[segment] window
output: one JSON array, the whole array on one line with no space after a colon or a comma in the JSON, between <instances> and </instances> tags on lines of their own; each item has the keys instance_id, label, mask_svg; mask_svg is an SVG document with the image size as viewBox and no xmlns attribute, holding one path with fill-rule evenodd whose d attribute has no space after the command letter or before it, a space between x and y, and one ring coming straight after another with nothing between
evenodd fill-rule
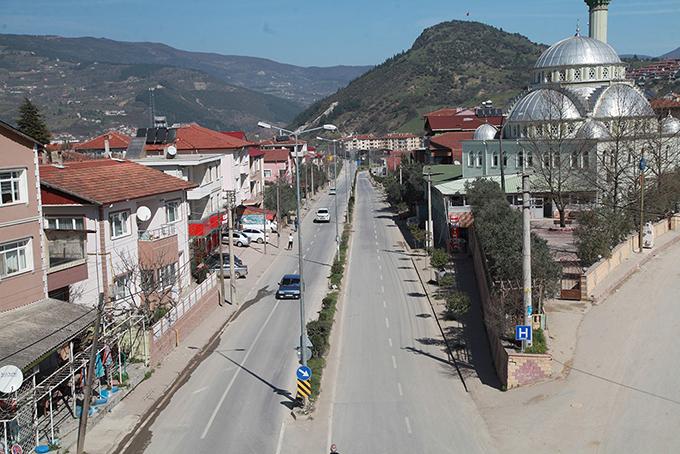
<instances>
[{"instance_id":1,"label":"window","mask_svg":"<svg viewBox=\"0 0 680 454\"><path fill-rule=\"evenodd\" d=\"M559 81L565 81L565 73L564 71L560 71L558 77L559 77Z\"/></svg>"},{"instance_id":2,"label":"window","mask_svg":"<svg viewBox=\"0 0 680 454\"><path fill-rule=\"evenodd\" d=\"M596 69L594 68L590 68L589 71L589 78L591 79L595 79L596 77Z\"/></svg>"},{"instance_id":3,"label":"window","mask_svg":"<svg viewBox=\"0 0 680 454\"><path fill-rule=\"evenodd\" d=\"M153 291L155 287L155 270L141 270L140 277L140 281L142 292L149 293Z\"/></svg>"},{"instance_id":4,"label":"window","mask_svg":"<svg viewBox=\"0 0 680 454\"><path fill-rule=\"evenodd\" d=\"M516 158L516 167L519 168L523 168L524 166L524 152L521 151L517 153Z\"/></svg>"},{"instance_id":5,"label":"window","mask_svg":"<svg viewBox=\"0 0 680 454\"><path fill-rule=\"evenodd\" d=\"M588 151L584 151L582 154L582 167L587 169L587 167L588 169L590 164L589 161L589 155Z\"/></svg>"},{"instance_id":6,"label":"window","mask_svg":"<svg viewBox=\"0 0 680 454\"><path fill-rule=\"evenodd\" d=\"M543 136L543 125L540 125L540 124L536 126L536 133L537 137L539 137Z\"/></svg>"},{"instance_id":7,"label":"window","mask_svg":"<svg viewBox=\"0 0 680 454\"><path fill-rule=\"evenodd\" d=\"M111 238L114 239L125 236L130 234L129 216L129 212L125 211L120 212L111 213L109 217L110 224L111 228Z\"/></svg>"},{"instance_id":8,"label":"window","mask_svg":"<svg viewBox=\"0 0 680 454\"><path fill-rule=\"evenodd\" d=\"M551 124L550 127L550 132L553 137L557 136L559 133L559 125L557 124Z\"/></svg>"},{"instance_id":9,"label":"window","mask_svg":"<svg viewBox=\"0 0 680 454\"><path fill-rule=\"evenodd\" d=\"M567 132L570 136L574 134L575 130L575 125L572 123L568 123L567 126Z\"/></svg>"},{"instance_id":10,"label":"window","mask_svg":"<svg viewBox=\"0 0 680 454\"><path fill-rule=\"evenodd\" d=\"M130 294L129 290L128 288L131 282L131 273L126 273L115 277L112 286L112 299L115 301L123 299Z\"/></svg>"},{"instance_id":11,"label":"window","mask_svg":"<svg viewBox=\"0 0 680 454\"><path fill-rule=\"evenodd\" d=\"M481 168L482 166L482 161L483 159L481 151L476 153L475 166Z\"/></svg>"},{"instance_id":12,"label":"window","mask_svg":"<svg viewBox=\"0 0 680 454\"><path fill-rule=\"evenodd\" d=\"M170 264L159 269L159 282L160 286L164 289L170 287L174 285L176 281L176 273L175 264Z\"/></svg>"},{"instance_id":13,"label":"window","mask_svg":"<svg viewBox=\"0 0 680 454\"><path fill-rule=\"evenodd\" d=\"M579 167L579 153L577 152L572 152L570 156L570 166L571 168L575 168Z\"/></svg>"},{"instance_id":14,"label":"window","mask_svg":"<svg viewBox=\"0 0 680 454\"><path fill-rule=\"evenodd\" d=\"M499 163L499 154L496 152L494 152L492 156L492 167L498 167Z\"/></svg>"},{"instance_id":15,"label":"window","mask_svg":"<svg viewBox=\"0 0 680 454\"><path fill-rule=\"evenodd\" d=\"M44 219L44 225L45 229L58 230L84 230L84 222L82 217L49 217Z\"/></svg>"},{"instance_id":16,"label":"window","mask_svg":"<svg viewBox=\"0 0 680 454\"><path fill-rule=\"evenodd\" d=\"M264 177L266 178L270 178L272 176L272 172L271 169L265 169L264 172Z\"/></svg>"},{"instance_id":17,"label":"window","mask_svg":"<svg viewBox=\"0 0 680 454\"><path fill-rule=\"evenodd\" d=\"M608 67L604 67L602 70L602 74L605 79L609 77L609 69Z\"/></svg>"},{"instance_id":18,"label":"window","mask_svg":"<svg viewBox=\"0 0 680 454\"><path fill-rule=\"evenodd\" d=\"M29 271L33 268L31 248L31 239L26 239L0 245L0 277L5 277Z\"/></svg>"},{"instance_id":19,"label":"window","mask_svg":"<svg viewBox=\"0 0 680 454\"><path fill-rule=\"evenodd\" d=\"M533 157L531 152L525 152L526 154L526 163L527 167L529 167L533 166Z\"/></svg>"},{"instance_id":20,"label":"window","mask_svg":"<svg viewBox=\"0 0 680 454\"><path fill-rule=\"evenodd\" d=\"M474 167L474 157L475 153L473 152L469 152L468 155L468 163L467 161L468 167Z\"/></svg>"},{"instance_id":21,"label":"window","mask_svg":"<svg viewBox=\"0 0 680 454\"><path fill-rule=\"evenodd\" d=\"M5 205L22 202L26 201L26 170L11 170L0 172L0 206Z\"/></svg>"},{"instance_id":22,"label":"window","mask_svg":"<svg viewBox=\"0 0 680 454\"><path fill-rule=\"evenodd\" d=\"M576 81L580 81L581 79L581 70L580 68L576 68L574 71L574 80Z\"/></svg>"},{"instance_id":23,"label":"window","mask_svg":"<svg viewBox=\"0 0 680 454\"><path fill-rule=\"evenodd\" d=\"M168 223L173 223L178 221L181 219L180 208L180 201L171 201L166 204L165 208L166 212L166 218Z\"/></svg>"}]
</instances>

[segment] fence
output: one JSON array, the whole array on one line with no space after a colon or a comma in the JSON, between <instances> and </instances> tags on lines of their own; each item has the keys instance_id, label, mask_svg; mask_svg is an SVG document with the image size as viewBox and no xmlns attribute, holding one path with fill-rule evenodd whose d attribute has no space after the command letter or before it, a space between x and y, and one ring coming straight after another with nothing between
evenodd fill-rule
<instances>
[{"instance_id":1,"label":"fence","mask_svg":"<svg viewBox=\"0 0 680 454\"><path fill-rule=\"evenodd\" d=\"M195 305L206 295L213 289L217 281L217 273L212 273L208 275L207 279L200 284L195 288L175 306L157 322L152 327L152 332L153 340L157 341L167 332Z\"/></svg>"}]
</instances>

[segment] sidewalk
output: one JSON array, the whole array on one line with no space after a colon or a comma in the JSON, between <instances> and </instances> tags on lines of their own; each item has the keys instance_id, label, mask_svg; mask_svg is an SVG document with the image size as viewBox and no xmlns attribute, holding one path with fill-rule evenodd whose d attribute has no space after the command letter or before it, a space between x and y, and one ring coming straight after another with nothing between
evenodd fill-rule
<instances>
[{"instance_id":1,"label":"sidewalk","mask_svg":"<svg viewBox=\"0 0 680 454\"><path fill-rule=\"evenodd\" d=\"M152 374L127 393L108 413L97 418L90 418L86 441L86 451L91 454L114 453L127 436L131 435L144 416L154 407L164 405L172 396L175 389L183 385L183 380L177 381L185 372L194 368L205 356L209 354L229 322L242 307L229 305L225 303L222 307L216 304L195 329L185 338L180 340L180 345L172 350L155 369L153 363L148 370ZM273 243L267 245L267 254L263 254L263 245L256 245L252 247L235 249L236 255L242 258L249 268L248 278L237 281L236 286L241 303L249 291L257 287L257 282L263 276L275 257L285 249L276 247L276 238ZM62 437L62 449L74 453L77 440L77 430ZM288 229L281 231L283 236L288 234ZM225 279L225 287L229 285L229 279ZM215 302L217 302L217 293L215 293Z\"/></svg>"}]
</instances>

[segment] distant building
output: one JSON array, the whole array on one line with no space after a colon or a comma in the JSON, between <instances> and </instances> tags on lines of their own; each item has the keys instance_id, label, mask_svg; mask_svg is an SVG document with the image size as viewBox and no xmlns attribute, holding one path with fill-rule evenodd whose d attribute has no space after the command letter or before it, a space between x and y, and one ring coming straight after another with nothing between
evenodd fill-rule
<instances>
[{"instance_id":1,"label":"distant building","mask_svg":"<svg viewBox=\"0 0 680 454\"><path fill-rule=\"evenodd\" d=\"M396 150L411 151L420 149L423 145L422 138L414 134L406 133L392 133L383 136L367 135L354 135L342 139L342 143L346 150Z\"/></svg>"},{"instance_id":2,"label":"distant building","mask_svg":"<svg viewBox=\"0 0 680 454\"><path fill-rule=\"evenodd\" d=\"M73 150L80 153L88 155L92 158L109 157L123 158L132 138L117 131L109 131L84 142L78 143L73 146Z\"/></svg>"},{"instance_id":3,"label":"distant building","mask_svg":"<svg viewBox=\"0 0 680 454\"><path fill-rule=\"evenodd\" d=\"M292 181L292 173L294 170L294 160L291 156L290 151L286 148L280 148L276 149L270 149L264 150L264 162L263 173L265 183L274 183L279 179L291 183Z\"/></svg>"}]
</instances>

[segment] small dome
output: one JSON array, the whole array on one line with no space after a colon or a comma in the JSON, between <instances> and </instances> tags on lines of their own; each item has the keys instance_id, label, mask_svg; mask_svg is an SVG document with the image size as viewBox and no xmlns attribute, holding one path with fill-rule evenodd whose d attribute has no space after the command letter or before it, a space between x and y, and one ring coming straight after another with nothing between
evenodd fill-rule
<instances>
[{"instance_id":1,"label":"small dome","mask_svg":"<svg viewBox=\"0 0 680 454\"><path fill-rule=\"evenodd\" d=\"M590 139L605 139L610 138L610 134L608 130L605 125L601 122L596 120L589 119L580 127L577 134L579 138Z\"/></svg>"},{"instance_id":2,"label":"small dome","mask_svg":"<svg viewBox=\"0 0 680 454\"><path fill-rule=\"evenodd\" d=\"M597 100L593 114L594 118L611 118L634 117L650 117L655 115L651 106L645 96L633 87L626 84L614 84L603 90Z\"/></svg>"},{"instance_id":3,"label":"small dome","mask_svg":"<svg viewBox=\"0 0 680 454\"><path fill-rule=\"evenodd\" d=\"M571 66L591 66L617 64L622 63L616 51L608 44L593 38L576 35L560 41L544 51L537 61L534 67L536 69Z\"/></svg>"},{"instance_id":4,"label":"small dome","mask_svg":"<svg viewBox=\"0 0 680 454\"><path fill-rule=\"evenodd\" d=\"M493 125L487 124L483 124L474 131L473 140L494 140L498 132L498 131Z\"/></svg>"},{"instance_id":5,"label":"small dome","mask_svg":"<svg viewBox=\"0 0 680 454\"><path fill-rule=\"evenodd\" d=\"M572 120L576 120L581 118L581 114L572 100L567 96L559 91L551 89L538 89L529 93L518 101L512 108L508 121L516 122L557 121Z\"/></svg>"},{"instance_id":6,"label":"small dome","mask_svg":"<svg viewBox=\"0 0 680 454\"><path fill-rule=\"evenodd\" d=\"M662 134L673 135L680 133L680 120L672 116L669 111L668 117L667 115L662 121L661 119L661 130Z\"/></svg>"}]
</instances>

